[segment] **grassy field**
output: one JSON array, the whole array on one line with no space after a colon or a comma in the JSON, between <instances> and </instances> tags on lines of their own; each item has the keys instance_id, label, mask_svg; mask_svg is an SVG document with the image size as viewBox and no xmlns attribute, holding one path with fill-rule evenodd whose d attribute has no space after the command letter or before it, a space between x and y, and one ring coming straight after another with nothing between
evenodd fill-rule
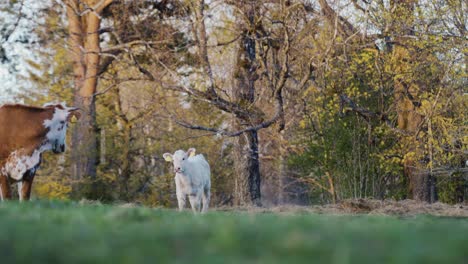
<instances>
[{"instance_id":1,"label":"grassy field","mask_svg":"<svg viewBox=\"0 0 468 264\"><path fill-rule=\"evenodd\" d=\"M211 212L205 215L193 215L189 212L180 213L171 210L97 205L82 205L71 202L36 201L22 204L11 202L0 204L0 263L209 263L397 263L468 263L468 218L446 218L423 216L401 218L385 216L348 216L307 214L283 215L268 213Z\"/></svg>"}]
</instances>

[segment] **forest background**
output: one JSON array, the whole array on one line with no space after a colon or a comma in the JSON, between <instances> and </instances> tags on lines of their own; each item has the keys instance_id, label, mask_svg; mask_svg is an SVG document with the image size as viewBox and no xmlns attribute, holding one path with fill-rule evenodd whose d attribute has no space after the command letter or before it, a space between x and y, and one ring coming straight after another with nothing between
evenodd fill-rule
<instances>
[{"instance_id":1,"label":"forest background","mask_svg":"<svg viewBox=\"0 0 468 264\"><path fill-rule=\"evenodd\" d=\"M467 131L468 87L467 5L465 1L411 0L290 0L241 1L219 0L151 0L131 1L109 0L67 0L59 1L7 0L0 3L0 73L3 85L0 100L38 105L52 101L80 107L84 116L70 125L69 151L63 156L45 155L33 192L38 198L81 199L96 199L107 202L135 202L150 206L176 206L172 167L162 159L162 153L194 147L208 159L212 169L212 206L233 205L324 204L350 198L407 199L430 202L460 203L468 198L468 135Z\"/></svg>"}]
</instances>

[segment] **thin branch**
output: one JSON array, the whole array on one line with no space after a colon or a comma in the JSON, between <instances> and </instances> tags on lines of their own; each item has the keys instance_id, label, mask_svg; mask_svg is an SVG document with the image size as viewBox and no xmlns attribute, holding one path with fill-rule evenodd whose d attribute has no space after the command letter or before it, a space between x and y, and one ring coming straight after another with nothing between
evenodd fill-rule
<instances>
[{"instance_id":1,"label":"thin branch","mask_svg":"<svg viewBox=\"0 0 468 264\"><path fill-rule=\"evenodd\" d=\"M135 65L141 73L148 77L151 81L155 81L157 78L149 71L140 65L140 64L136 59L132 52L129 52L129 54L131 58Z\"/></svg>"},{"instance_id":2,"label":"thin branch","mask_svg":"<svg viewBox=\"0 0 468 264\"><path fill-rule=\"evenodd\" d=\"M206 133L202 134L194 136L190 136L182 138L179 140L184 141L190 139L195 139L208 136L213 136L213 133Z\"/></svg>"},{"instance_id":3,"label":"thin branch","mask_svg":"<svg viewBox=\"0 0 468 264\"><path fill-rule=\"evenodd\" d=\"M385 122L386 125L392 130L399 133L408 136L410 136L414 134L401 129L395 127L385 114L377 112L373 112L368 109L362 107L358 105L353 101L346 95L344 94L340 94L342 95L339 95L341 101L340 106L340 110L343 111L343 108L345 104L349 106L350 107L352 111L356 112L359 116L363 117L368 123L372 120L376 120Z\"/></svg>"},{"instance_id":4,"label":"thin branch","mask_svg":"<svg viewBox=\"0 0 468 264\"><path fill-rule=\"evenodd\" d=\"M111 89L117 86L118 84L116 83L114 84L112 84L107 87L101 91L97 92L93 94L93 97L96 97L102 95L106 93Z\"/></svg>"},{"instance_id":5,"label":"thin branch","mask_svg":"<svg viewBox=\"0 0 468 264\"><path fill-rule=\"evenodd\" d=\"M337 12L328 4L327 0L319 0L319 3L321 7L322 12L325 17L330 23L334 23L336 21L340 22L338 23L339 27L338 26L339 31L342 36L348 37L358 32L351 23L341 16L337 14Z\"/></svg>"},{"instance_id":6,"label":"thin branch","mask_svg":"<svg viewBox=\"0 0 468 264\"><path fill-rule=\"evenodd\" d=\"M92 13L99 17L101 20L102 18L100 15L103 9L110 5L113 1L114 0L102 0L92 7L88 5L84 2L81 2L84 4L85 8L82 12L77 12L75 13L79 16L83 16L91 12Z\"/></svg>"},{"instance_id":7,"label":"thin branch","mask_svg":"<svg viewBox=\"0 0 468 264\"><path fill-rule=\"evenodd\" d=\"M297 90L302 90L305 86L307 82L311 79L310 77L314 70L313 63L313 57L311 57L307 65L307 70L300 82L297 84L296 89Z\"/></svg>"},{"instance_id":8,"label":"thin branch","mask_svg":"<svg viewBox=\"0 0 468 264\"><path fill-rule=\"evenodd\" d=\"M237 41L242 35L243 34L238 34L236 37L231 40L223 42L217 42L216 45L207 45L207 47L217 47L229 45Z\"/></svg>"},{"instance_id":9,"label":"thin branch","mask_svg":"<svg viewBox=\"0 0 468 264\"><path fill-rule=\"evenodd\" d=\"M213 98L209 93L183 86L173 85L164 85L163 83L163 87L181 92L185 92L197 98L214 105L221 110L235 115L235 116L244 120L248 120L252 113L242 107L238 104L228 101L227 101L222 98L218 96Z\"/></svg>"},{"instance_id":10,"label":"thin branch","mask_svg":"<svg viewBox=\"0 0 468 264\"><path fill-rule=\"evenodd\" d=\"M175 122L181 126L191 129L207 131L214 132L215 134L222 135L230 137L233 137L238 136L246 132L253 131L257 131L261 129L269 127L271 125L277 121L280 117L278 114L271 119L267 121L261 123L257 125L251 126L241 130L235 131L228 131L226 130L203 126L190 124L180 120L176 119L172 116L171 117L174 121Z\"/></svg>"},{"instance_id":11,"label":"thin branch","mask_svg":"<svg viewBox=\"0 0 468 264\"><path fill-rule=\"evenodd\" d=\"M19 24L21 19L23 18L23 14L24 0L22 0L20 3L20 7L19 12L17 16L17 18L14 24L13 23L13 27L6 35L3 42L8 42L9 39L14 32L17 28Z\"/></svg>"},{"instance_id":12,"label":"thin branch","mask_svg":"<svg viewBox=\"0 0 468 264\"><path fill-rule=\"evenodd\" d=\"M284 104L282 95L282 91L285 85L286 81L288 77L289 69L289 58L290 44L289 33L287 27L284 27L284 45L282 51L283 62L282 63L280 73L280 77L275 88L276 111L280 121L279 132L283 130L285 126L284 115L284 109L283 104Z\"/></svg>"},{"instance_id":13,"label":"thin branch","mask_svg":"<svg viewBox=\"0 0 468 264\"><path fill-rule=\"evenodd\" d=\"M360 5L358 4L357 0L352 0L352 2L355 8L365 13L366 13L367 10Z\"/></svg>"},{"instance_id":14,"label":"thin branch","mask_svg":"<svg viewBox=\"0 0 468 264\"><path fill-rule=\"evenodd\" d=\"M126 51L133 46L140 45L148 46L150 45L154 45L167 44L171 42L168 40L154 41L150 41L136 40L126 43L124 43L108 47L106 47L102 48L102 52L109 52L117 50L121 50Z\"/></svg>"},{"instance_id":15,"label":"thin branch","mask_svg":"<svg viewBox=\"0 0 468 264\"><path fill-rule=\"evenodd\" d=\"M118 60L118 55L119 55L121 51L116 51L112 53L104 53L107 55L102 58L98 67L98 75L100 75L104 73L112 63L114 60Z\"/></svg>"}]
</instances>

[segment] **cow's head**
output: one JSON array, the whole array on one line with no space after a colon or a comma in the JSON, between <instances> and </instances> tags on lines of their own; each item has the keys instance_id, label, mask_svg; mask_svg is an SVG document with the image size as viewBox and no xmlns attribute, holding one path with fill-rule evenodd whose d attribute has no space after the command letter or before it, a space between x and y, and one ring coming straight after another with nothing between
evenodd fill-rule
<instances>
[{"instance_id":1,"label":"cow's head","mask_svg":"<svg viewBox=\"0 0 468 264\"><path fill-rule=\"evenodd\" d=\"M65 146L66 132L68 124L72 117L80 118L79 109L74 107L66 107L65 104L47 104L43 107L50 108L53 110L53 114L51 118L44 121L44 126L48 131L46 135L46 144L51 148L54 153L61 153L65 151Z\"/></svg>"},{"instance_id":2,"label":"cow's head","mask_svg":"<svg viewBox=\"0 0 468 264\"><path fill-rule=\"evenodd\" d=\"M184 172L186 168L186 164L185 164L188 158L195 155L195 148L191 148L186 152L182 150L178 150L173 154L167 153L163 154L164 159L168 162L173 162L174 170L174 172L178 173L182 173Z\"/></svg>"}]
</instances>

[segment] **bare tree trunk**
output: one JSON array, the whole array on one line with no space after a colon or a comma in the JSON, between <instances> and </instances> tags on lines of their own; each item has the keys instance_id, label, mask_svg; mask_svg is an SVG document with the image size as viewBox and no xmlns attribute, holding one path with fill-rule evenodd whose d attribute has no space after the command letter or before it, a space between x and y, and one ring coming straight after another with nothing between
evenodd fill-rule
<instances>
[{"instance_id":1,"label":"bare tree trunk","mask_svg":"<svg viewBox=\"0 0 468 264\"><path fill-rule=\"evenodd\" d=\"M80 108L83 113L85 113L78 123L74 127L72 138L72 145L74 149L72 153L72 177L77 180L80 180L86 177L89 177L94 180L96 176L97 156L96 122L95 102L93 98L86 98L79 96L75 96L74 105Z\"/></svg>"},{"instance_id":2,"label":"bare tree trunk","mask_svg":"<svg viewBox=\"0 0 468 264\"><path fill-rule=\"evenodd\" d=\"M121 157L121 174L119 178L119 193L120 199L124 201L128 201L129 197L129 191L128 184L130 176L130 150L131 132L132 126L128 121L123 124L123 141Z\"/></svg>"},{"instance_id":3,"label":"bare tree trunk","mask_svg":"<svg viewBox=\"0 0 468 264\"><path fill-rule=\"evenodd\" d=\"M247 132L248 144L249 148L248 151L247 162L247 166L246 170L248 171L248 184L250 196L250 201L255 205L261 205L261 181L260 168L259 157L258 144L259 146L257 131Z\"/></svg>"},{"instance_id":4,"label":"bare tree trunk","mask_svg":"<svg viewBox=\"0 0 468 264\"><path fill-rule=\"evenodd\" d=\"M65 2L67 10L67 15L69 26L69 50L73 63L75 93L74 94L74 106L79 107L82 112L82 117L74 127L72 134L72 146L74 149L71 160L72 175L73 179L78 180L88 177L95 180L98 160L98 151L96 123L96 111L94 94L96 93L100 56L100 52L99 31L101 19L100 14L104 8L110 4L112 0L97 1L93 0L83 1L73 0L69 0Z\"/></svg>"},{"instance_id":5,"label":"bare tree trunk","mask_svg":"<svg viewBox=\"0 0 468 264\"><path fill-rule=\"evenodd\" d=\"M258 147L258 140L257 131L245 133L239 137L236 138L236 145L235 150L236 156L235 160L236 174L236 179L235 202L239 205L261 205L261 193L260 189L261 183Z\"/></svg>"},{"instance_id":6,"label":"bare tree trunk","mask_svg":"<svg viewBox=\"0 0 468 264\"><path fill-rule=\"evenodd\" d=\"M287 153L286 146L287 143L285 137L285 132L284 130L280 132L279 133L279 170L277 178L277 196L278 194L277 200L277 204L281 205L285 202L284 191L284 183L286 176L286 171L287 167L286 162L286 157Z\"/></svg>"},{"instance_id":7,"label":"bare tree trunk","mask_svg":"<svg viewBox=\"0 0 468 264\"><path fill-rule=\"evenodd\" d=\"M258 147L259 143L257 131L249 131L236 138L236 155L235 164L237 173L236 180L235 202L240 205L261 205L261 182ZM237 68L234 74L233 97L240 105L247 106L253 106L255 99L255 82L258 78L256 71L256 47L254 30L249 28L245 32L241 38L240 45L237 56ZM244 7L248 9L247 12L250 24L249 26L253 26L255 14L255 3L251 3ZM238 118L235 125L239 130L245 125L250 125L258 120L247 120Z\"/></svg>"},{"instance_id":8,"label":"bare tree trunk","mask_svg":"<svg viewBox=\"0 0 468 264\"><path fill-rule=\"evenodd\" d=\"M106 130L103 128L101 128L100 133L100 163L101 165L106 163Z\"/></svg>"}]
</instances>

